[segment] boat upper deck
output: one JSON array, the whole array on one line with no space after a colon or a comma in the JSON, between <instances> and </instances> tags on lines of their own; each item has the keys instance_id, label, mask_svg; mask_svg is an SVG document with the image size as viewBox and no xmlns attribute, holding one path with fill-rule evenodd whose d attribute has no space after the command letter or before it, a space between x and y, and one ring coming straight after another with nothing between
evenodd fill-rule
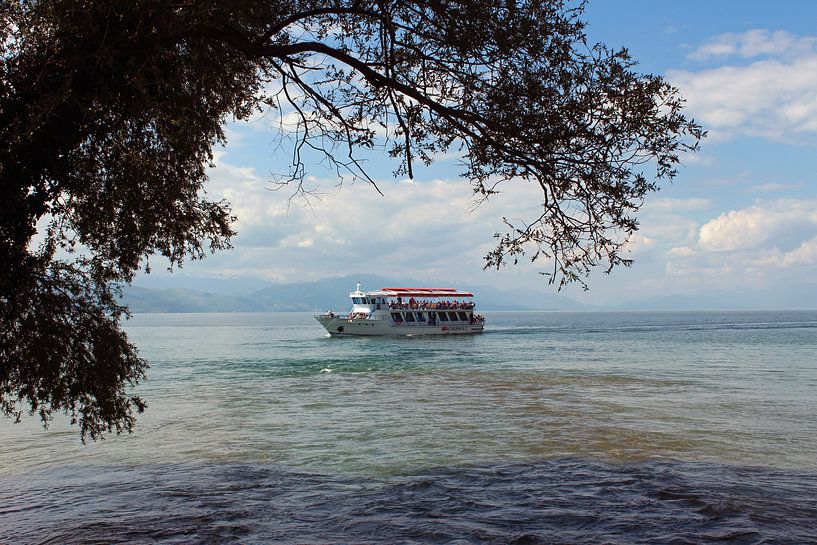
<instances>
[{"instance_id":1,"label":"boat upper deck","mask_svg":"<svg viewBox=\"0 0 817 545\"><path fill-rule=\"evenodd\" d=\"M461 292L454 288L383 288L377 292L373 292L384 296L396 298L413 298L473 298L473 294L469 292Z\"/></svg>"},{"instance_id":2,"label":"boat upper deck","mask_svg":"<svg viewBox=\"0 0 817 545\"><path fill-rule=\"evenodd\" d=\"M364 292L358 290L349 294L357 310L364 306L374 306L378 309L385 308L396 310L408 309L417 310L472 310L475 306L473 293L458 290L454 288L428 288L399 287L395 288L383 288L374 291Z\"/></svg>"}]
</instances>

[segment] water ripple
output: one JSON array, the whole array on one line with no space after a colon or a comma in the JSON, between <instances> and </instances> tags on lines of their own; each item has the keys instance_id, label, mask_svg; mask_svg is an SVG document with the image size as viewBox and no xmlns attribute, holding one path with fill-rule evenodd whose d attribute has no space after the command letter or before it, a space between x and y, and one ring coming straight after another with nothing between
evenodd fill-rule
<instances>
[{"instance_id":1,"label":"water ripple","mask_svg":"<svg viewBox=\"0 0 817 545\"><path fill-rule=\"evenodd\" d=\"M617 465L572 458L523 463L437 468L415 474L378 479L308 473L263 465L166 465L126 468L114 466L98 468L68 467L34 473L25 478L0 477L0 504L6 505L19 494L38 495L42 501L0 511L0 542L27 544L254 543L598 543L621 544L654 543L813 543L817 530L817 477L815 473L696 463L660 462Z\"/></svg>"}]
</instances>

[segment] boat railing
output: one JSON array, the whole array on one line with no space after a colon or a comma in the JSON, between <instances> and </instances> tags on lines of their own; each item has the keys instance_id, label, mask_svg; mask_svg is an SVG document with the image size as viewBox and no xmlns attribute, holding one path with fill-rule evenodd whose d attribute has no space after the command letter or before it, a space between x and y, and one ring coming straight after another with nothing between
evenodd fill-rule
<instances>
[{"instance_id":1,"label":"boat railing","mask_svg":"<svg viewBox=\"0 0 817 545\"><path fill-rule=\"evenodd\" d=\"M446 301L433 303L429 302L418 302L413 304L409 303L399 303L393 302L389 303L389 309L394 310L473 310L475 307L475 303L471 302L450 302Z\"/></svg>"}]
</instances>

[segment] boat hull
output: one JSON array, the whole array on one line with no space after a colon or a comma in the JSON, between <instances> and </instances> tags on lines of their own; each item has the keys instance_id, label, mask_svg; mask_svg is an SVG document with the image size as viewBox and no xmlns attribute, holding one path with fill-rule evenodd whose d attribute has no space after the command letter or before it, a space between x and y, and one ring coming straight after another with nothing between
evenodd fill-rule
<instances>
[{"instance_id":1,"label":"boat hull","mask_svg":"<svg viewBox=\"0 0 817 545\"><path fill-rule=\"evenodd\" d=\"M480 323L476 324L460 323L430 325L418 323L408 324L397 324L384 320L360 319L352 319L319 315L314 318L333 336L390 336L439 335L478 334L483 332L484 324Z\"/></svg>"}]
</instances>

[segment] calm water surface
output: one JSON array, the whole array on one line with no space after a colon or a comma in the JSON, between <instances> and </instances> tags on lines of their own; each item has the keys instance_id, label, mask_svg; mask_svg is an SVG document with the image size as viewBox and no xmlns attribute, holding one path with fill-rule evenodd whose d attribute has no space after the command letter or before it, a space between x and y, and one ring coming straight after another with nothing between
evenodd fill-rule
<instances>
[{"instance_id":1,"label":"calm water surface","mask_svg":"<svg viewBox=\"0 0 817 545\"><path fill-rule=\"evenodd\" d=\"M45 432L32 420L16 425L0 420L0 543L817 543L817 312L732 313L489 313L487 333L474 337L329 338L309 314L138 315L128 323L129 334L151 364L149 379L137 388L150 405L134 434L82 446L75 430L58 420Z\"/></svg>"}]
</instances>

